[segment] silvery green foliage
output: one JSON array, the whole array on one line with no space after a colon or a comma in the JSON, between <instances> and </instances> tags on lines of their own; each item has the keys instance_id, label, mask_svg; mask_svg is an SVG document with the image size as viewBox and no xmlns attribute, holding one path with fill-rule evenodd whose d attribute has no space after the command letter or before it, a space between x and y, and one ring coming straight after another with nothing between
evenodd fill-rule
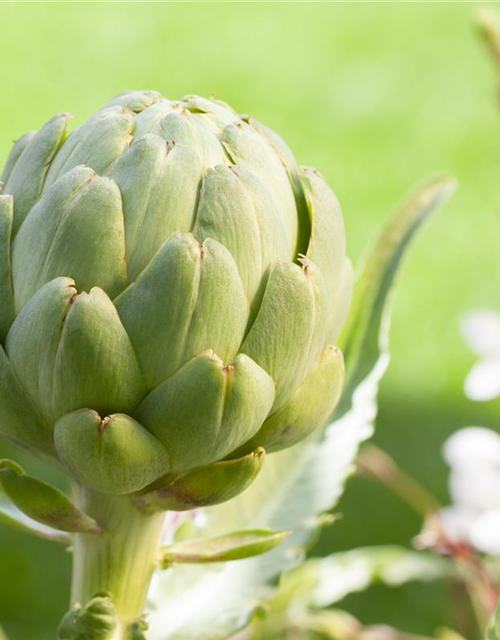
<instances>
[{"instance_id":1,"label":"silvery green foliage","mask_svg":"<svg viewBox=\"0 0 500 640\"><path fill-rule=\"evenodd\" d=\"M372 637L369 629L344 611L332 607L349 594L365 590L374 584L384 584L391 587L398 587L411 581L428 582L458 577L452 562L429 552L418 552L398 546L373 546L333 554L323 558L313 558L285 572L274 595L266 604L265 615L261 614L253 620L252 632L248 636L249 640L263 640L268 638L309 637L309 631L316 639L315 631L323 639L342 640L359 639ZM379 633L375 637L387 640L410 640L411 636L388 627L377 625ZM459 640L454 636L450 635L448 639Z\"/></svg>"},{"instance_id":2,"label":"silvery green foliage","mask_svg":"<svg viewBox=\"0 0 500 640\"><path fill-rule=\"evenodd\" d=\"M299 592L299 597L305 605L316 608L324 608L338 602L351 593L365 590L373 584L382 583L393 588L412 581L428 582L457 575L451 562L432 553L412 550L403 547L389 546L366 547L332 554L326 557L310 559L285 574L278 593L291 591L290 598L295 592ZM301 590L301 584L307 585L306 589Z\"/></svg>"},{"instance_id":3,"label":"silvery green foliage","mask_svg":"<svg viewBox=\"0 0 500 640\"><path fill-rule=\"evenodd\" d=\"M36 133L23 136L15 144L1 176L0 219L0 435L20 447L65 468L75 480L99 492L122 495L140 491L166 474L182 474L218 463L226 457L245 459L246 477L235 463L232 487L244 490L260 468L262 456L246 458L262 446L269 454L301 441L326 420L337 402L343 380L343 358L335 344L348 310L352 289L352 269L346 253L343 219L336 197L316 170L298 166L286 144L272 131L221 102L190 95L172 102L155 92L130 91L117 96L74 131L67 133L68 113L55 116ZM158 509L186 508L196 504L196 494L182 505L175 490ZM229 496L203 495L203 504L213 504ZM194 481L183 477L183 488Z\"/></svg>"},{"instance_id":4,"label":"silvery green foliage","mask_svg":"<svg viewBox=\"0 0 500 640\"><path fill-rule=\"evenodd\" d=\"M197 516L196 534L211 535L234 529L261 526L293 532L282 544L266 555L217 568L183 567L157 575L151 592L150 635L151 640L187 640L195 637L205 640L224 638L247 624L255 610L275 593L275 581L284 571L301 561L307 543L316 529L322 513L335 505L352 470L359 444L371 435L376 414L376 397L379 383L386 369L389 357L387 348L390 307L394 283L406 248L418 227L452 193L454 182L443 176L427 181L404 203L382 231L366 262L366 266L358 281L352 309L341 343L351 346L347 351L347 390L340 403L338 414L319 437L311 438L301 445L275 455L265 466L262 473L246 492L228 503L207 509Z\"/></svg>"}]
</instances>

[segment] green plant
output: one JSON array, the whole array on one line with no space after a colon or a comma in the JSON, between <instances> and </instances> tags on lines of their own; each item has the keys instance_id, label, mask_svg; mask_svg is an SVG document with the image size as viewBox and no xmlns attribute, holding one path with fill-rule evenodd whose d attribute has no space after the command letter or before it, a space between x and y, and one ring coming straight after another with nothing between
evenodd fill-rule
<instances>
[{"instance_id":1,"label":"green plant","mask_svg":"<svg viewBox=\"0 0 500 640\"><path fill-rule=\"evenodd\" d=\"M2 174L3 194L0 198L0 434L15 445L62 469L73 479L78 506L58 490L28 475L13 461L0 461L4 520L50 538L72 543L74 559L72 600L85 605L63 622L61 637L86 633L97 607L99 625L106 609L106 630L94 631L115 638L126 637L141 616L152 571L160 559L158 550L164 512L188 510L224 502L249 487L261 468L265 454L291 447L326 421L339 399L343 378L343 358L335 342L347 313L352 290L352 268L346 256L342 216L335 196L315 170L298 167L286 144L273 132L218 101L191 96L172 102L153 92L127 92L115 98L77 130L67 134L68 114L57 115L36 133L27 133L16 142ZM226 538L214 560L230 559L267 550L282 539L283 534L258 530Z\"/></svg>"}]
</instances>

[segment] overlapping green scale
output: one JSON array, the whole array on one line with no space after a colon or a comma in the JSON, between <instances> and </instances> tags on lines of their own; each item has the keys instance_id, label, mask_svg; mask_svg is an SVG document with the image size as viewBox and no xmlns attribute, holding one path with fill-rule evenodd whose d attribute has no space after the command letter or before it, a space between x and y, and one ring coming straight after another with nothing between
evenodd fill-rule
<instances>
[{"instance_id":1,"label":"overlapping green scale","mask_svg":"<svg viewBox=\"0 0 500 640\"><path fill-rule=\"evenodd\" d=\"M55 453L52 435L52 426L43 416L37 403L28 396L25 388L16 374L12 365L3 348L0 345L0 396L2 400L0 404L0 436L24 449L44 459L50 459L55 457Z\"/></svg>"},{"instance_id":2,"label":"overlapping green scale","mask_svg":"<svg viewBox=\"0 0 500 640\"><path fill-rule=\"evenodd\" d=\"M352 293L353 281L353 273L352 266L346 255L346 249L344 225L339 203L334 194L322 177L315 169L303 168L301 178L311 218L311 233L306 256L317 265L323 274L327 287L330 312L328 339L332 341L336 339L347 314L348 308Z\"/></svg>"},{"instance_id":3,"label":"overlapping green scale","mask_svg":"<svg viewBox=\"0 0 500 640\"><path fill-rule=\"evenodd\" d=\"M240 446L257 432L272 406L274 394L274 384L270 376L249 357L240 354L229 364L224 363L213 351L207 351L196 356L147 396L133 416L162 442L168 452L172 466L172 471L179 472L212 463L224 457Z\"/></svg>"},{"instance_id":4,"label":"overlapping green scale","mask_svg":"<svg viewBox=\"0 0 500 640\"><path fill-rule=\"evenodd\" d=\"M199 469L261 446L273 451L292 445L321 423L336 401L342 378L341 356L333 345L346 315L352 288L352 267L346 255L343 219L336 198L317 171L299 167L286 143L273 131L218 100L189 95L173 102L153 91L127 91L113 98L76 130L67 135L68 114L59 114L35 133L26 134L15 143L2 174L3 194L0 198L0 342L6 348L0 351L0 432L11 441L55 460L57 454L78 482L119 495L140 490L167 474L172 487L172 475ZM51 435L57 420L56 451ZM101 417L111 416L103 431Z\"/></svg>"},{"instance_id":5,"label":"overlapping green scale","mask_svg":"<svg viewBox=\"0 0 500 640\"><path fill-rule=\"evenodd\" d=\"M283 404L306 375L310 356L310 350L317 322L316 293L313 282L308 276L307 271L295 264L278 261L272 267L258 314L240 350L248 355L270 374L275 383L276 391L273 407L274 411Z\"/></svg>"},{"instance_id":6,"label":"overlapping green scale","mask_svg":"<svg viewBox=\"0 0 500 640\"><path fill-rule=\"evenodd\" d=\"M214 238L226 246L234 257L249 300L252 304L261 286L263 277L270 265L277 258L291 260L286 233L282 220L273 200L263 184L254 174L240 166L229 166L219 165L207 172L202 189L194 233L200 241L210 238Z\"/></svg>"},{"instance_id":7,"label":"overlapping green scale","mask_svg":"<svg viewBox=\"0 0 500 640\"><path fill-rule=\"evenodd\" d=\"M201 351L212 349L227 362L236 355L244 336L249 316L247 299L232 255L222 244L210 239L200 245L192 235L175 234L169 239L137 280L115 301L118 312L135 349L149 388L153 388L175 372L185 363Z\"/></svg>"},{"instance_id":8,"label":"overlapping green scale","mask_svg":"<svg viewBox=\"0 0 500 640\"><path fill-rule=\"evenodd\" d=\"M298 227L297 211L294 196L287 173L279 157L265 138L249 125L242 121L236 121L226 126L222 132L221 139L234 164L240 165L256 174L268 189L282 218L286 233L290 252L294 255L297 247Z\"/></svg>"},{"instance_id":9,"label":"overlapping green scale","mask_svg":"<svg viewBox=\"0 0 500 640\"><path fill-rule=\"evenodd\" d=\"M121 155L128 147L132 140L135 123L133 112L120 106L116 106L101 110L80 127L70 134L52 163L48 171L45 182L45 187L50 185L59 177L71 169L79 165L87 165L101 175L106 174L113 166Z\"/></svg>"},{"instance_id":10,"label":"overlapping green scale","mask_svg":"<svg viewBox=\"0 0 500 640\"><path fill-rule=\"evenodd\" d=\"M270 453L292 446L306 437L324 422L332 412L340 397L344 375L344 368L342 355L339 349L328 345L319 356L314 366L302 383L284 405L277 411L267 418L259 432L251 440L245 444L241 453L248 453L258 446L265 448L266 452Z\"/></svg>"},{"instance_id":11,"label":"overlapping green scale","mask_svg":"<svg viewBox=\"0 0 500 640\"><path fill-rule=\"evenodd\" d=\"M15 165L23 152L31 140L36 134L36 130L23 135L17 140L15 142L7 158L5 166L0 175L0 181L4 186L9 178Z\"/></svg>"},{"instance_id":12,"label":"overlapping green scale","mask_svg":"<svg viewBox=\"0 0 500 640\"><path fill-rule=\"evenodd\" d=\"M12 268L16 308L18 312L42 285L63 274L74 279L81 290L89 290L94 286L100 286L113 298L127 286L125 254L125 236L121 194L115 182L107 178L100 177L88 167L79 166L67 172L49 189L32 209L18 233L12 245Z\"/></svg>"},{"instance_id":13,"label":"overlapping green scale","mask_svg":"<svg viewBox=\"0 0 500 640\"><path fill-rule=\"evenodd\" d=\"M161 98L135 116L135 126L134 135L137 140L149 133L157 133L157 127L162 118L175 109L180 108L180 104L166 99L167 98Z\"/></svg>"},{"instance_id":14,"label":"overlapping green scale","mask_svg":"<svg viewBox=\"0 0 500 640\"><path fill-rule=\"evenodd\" d=\"M239 120L239 115L229 106L214 99L208 99L194 95L187 95L182 99L186 106L192 113L197 114L212 126L213 130L219 133L229 124Z\"/></svg>"},{"instance_id":15,"label":"overlapping green scale","mask_svg":"<svg viewBox=\"0 0 500 640\"><path fill-rule=\"evenodd\" d=\"M130 340L110 299L102 290L95 288L88 293L77 294L73 280L66 278L57 278L45 285L34 295L15 320L7 336L6 350L15 372L26 390L51 425L63 414L82 407L90 407L105 415L118 411L128 413L135 408L145 393L144 381Z\"/></svg>"},{"instance_id":16,"label":"overlapping green scale","mask_svg":"<svg viewBox=\"0 0 500 640\"><path fill-rule=\"evenodd\" d=\"M197 153L201 161L204 171L219 164L227 164L229 160L216 134L207 122L197 114L192 114L186 107L179 107L168 113L160 119L155 128L155 132L171 143L188 146Z\"/></svg>"},{"instance_id":17,"label":"overlapping green scale","mask_svg":"<svg viewBox=\"0 0 500 640\"><path fill-rule=\"evenodd\" d=\"M126 91L111 99L102 109L106 109L115 106L120 106L136 113L139 113L162 99L161 93L154 91Z\"/></svg>"},{"instance_id":18,"label":"overlapping green scale","mask_svg":"<svg viewBox=\"0 0 500 640\"><path fill-rule=\"evenodd\" d=\"M173 233L180 232L185 233L191 230L195 218L199 186L202 178L202 169L199 157L190 147L178 144L170 144L159 136L152 134L148 134L134 143L121 157L112 175L118 186L123 200L127 261L127 268L130 279L134 281L164 243Z\"/></svg>"},{"instance_id":19,"label":"overlapping green scale","mask_svg":"<svg viewBox=\"0 0 500 640\"><path fill-rule=\"evenodd\" d=\"M57 453L72 475L80 482L99 492L121 495L138 491L169 471L170 464L167 452L156 438L127 414L114 414L102 418L97 412L87 409L81 409L65 415L56 422L54 438Z\"/></svg>"},{"instance_id":20,"label":"overlapping green scale","mask_svg":"<svg viewBox=\"0 0 500 640\"><path fill-rule=\"evenodd\" d=\"M3 187L3 193L14 196L14 213L13 232L16 233L29 212L40 196L52 163L67 134L67 123L69 115L64 113L55 116L50 120L34 135L28 141L17 160L13 165ZM15 156L19 150L19 145L24 145L24 141L15 145L13 152Z\"/></svg>"}]
</instances>

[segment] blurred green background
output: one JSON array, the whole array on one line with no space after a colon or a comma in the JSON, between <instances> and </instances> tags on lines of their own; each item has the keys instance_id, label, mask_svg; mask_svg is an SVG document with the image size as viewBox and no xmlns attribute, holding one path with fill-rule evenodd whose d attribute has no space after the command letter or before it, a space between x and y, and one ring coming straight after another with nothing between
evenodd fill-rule
<instances>
[{"instance_id":1,"label":"blurred green background","mask_svg":"<svg viewBox=\"0 0 500 640\"><path fill-rule=\"evenodd\" d=\"M399 199L421 177L441 168L453 172L461 183L456 196L419 237L404 272L394 314L391 365L383 385L375 442L391 453L403 467L445 502L447 498L447 471L439 453L443 441L454 429L474 423L500 429L500 401L478 404L464 399L462 382L474 358L462 341L457 324L461 314L474 307L500 308L500 118L495 71L472 26L475 3L147 3L0 3L0 63L0 157L3 161L13 140L26 130L38 128L56 111L71 111L77 125L113 95L129 88L153 88L172 98L188 93L215 94L241 111L250 113L277 130L289 143L301 163L319 167L340 198L345 215L350 256L357 262L372 235ZM0 620L12 640L53 640L55 627L67 603L70 556L52 544L0 529ZM353 478L339 508L345 518L322 533L314 554L378 543L408 543L419 530L419 519L389 492L367 480ZM393 591L379 586L342 603L366 623L387 622L412 632L431 633L436 626L453 623L448 592L441 586L411 586ZM0 455L12 455L40 476L60 482L54 473L0 444Z\"/></svg>"}]
</instances>

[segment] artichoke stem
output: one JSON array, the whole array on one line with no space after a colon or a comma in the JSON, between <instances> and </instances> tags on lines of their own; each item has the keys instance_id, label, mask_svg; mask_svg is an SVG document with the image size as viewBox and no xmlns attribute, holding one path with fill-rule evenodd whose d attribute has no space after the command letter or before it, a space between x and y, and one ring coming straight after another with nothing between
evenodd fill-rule
<instances>
[{"instance_id":1,"label":"artichoke stem","mask_svg":"<svg viewBox=\"0 0 500 640\"><path fill-rule=\"evenodd\" d=\"M98 593L107 592L112 598L115 605L118 621L117 635L113 635L113 640L123 640L128 624L142 615L152 574L157 562L164 513L148 514L136 508L129 497L105 495L82 487L77 487L77 495L79 507L96 520L104 528L103 535L87 534L78 534L74 535L73 552L72 603L85 604Z\"/></svg>"}]
</instances>

